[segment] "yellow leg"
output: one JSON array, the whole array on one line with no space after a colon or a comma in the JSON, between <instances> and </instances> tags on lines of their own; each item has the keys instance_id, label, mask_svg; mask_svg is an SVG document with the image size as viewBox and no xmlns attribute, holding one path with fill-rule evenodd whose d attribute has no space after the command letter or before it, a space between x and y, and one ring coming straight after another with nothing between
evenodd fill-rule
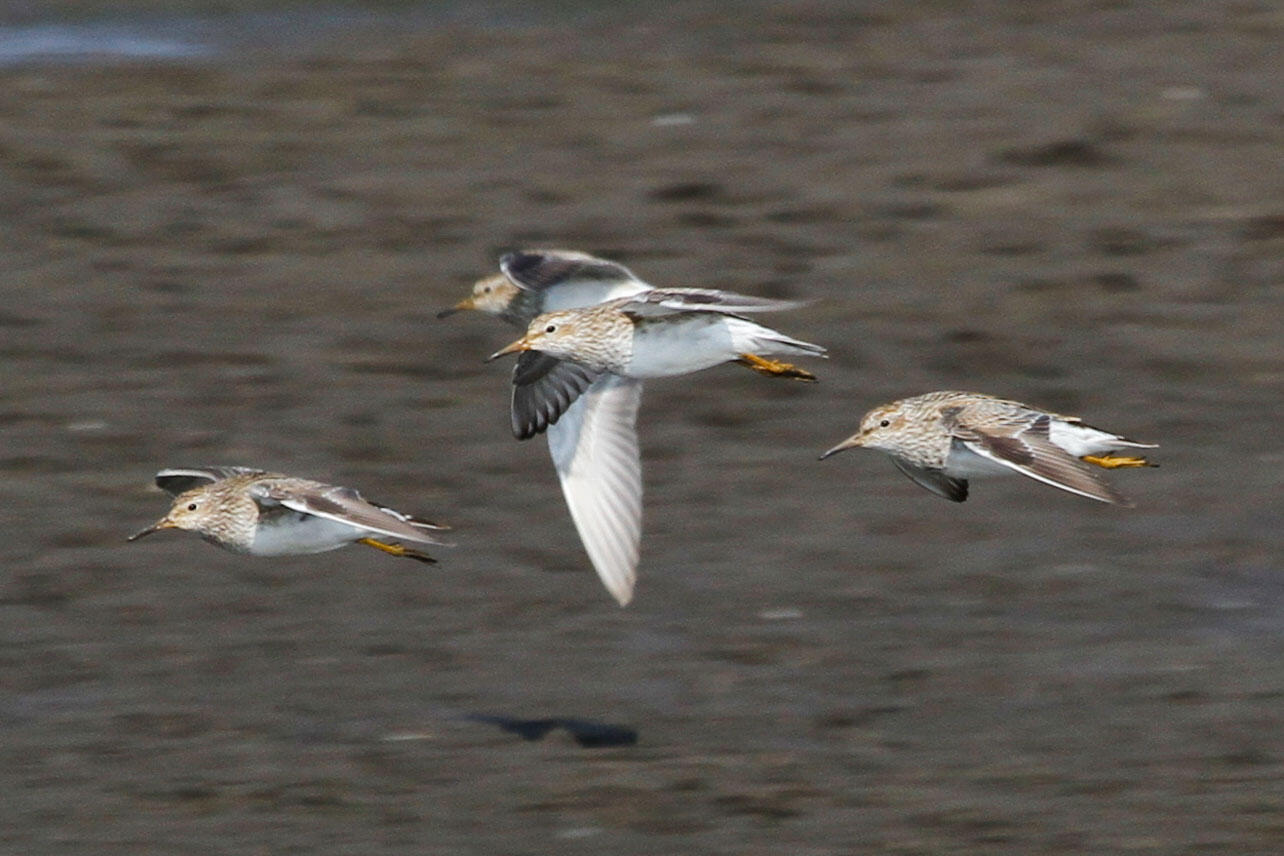
<instances>
[{"instance_id":1,"label":"yellow leg","mask_svg":"<svg viewBox=\"0 0 1284 856\"><path fill-rule=\"evenodd\" d=\"M1080 458L1084 461L1108 469L1153 466L1148 460L1142 457L1107 455L1101 456L1087 455Z\"/></svg>"},{"instance_id":2,"label":"yellow leg","mask_svg":"<svg viewBox=\"0 0 1284 856\"><path fill-rule=\"evenodd\" d=\"M382 542L371 538L362 538L357 542L374 548L394 556L409 558L428 563L437 563L435 559L423 553L407 548L402 545Z\"/></svg>"},{"instance_id":3,"label":"yellow leg","mask_svg":"<svg viewBox=\"0 0 1284 856\"><path fill-rule=\"evenodd\" d=\"M807 382L816 382L817 378L812 373L787 363L771 360L749 353L739 355L738 362L762 374L791 378Z\"/></svg>"}]
</instances>

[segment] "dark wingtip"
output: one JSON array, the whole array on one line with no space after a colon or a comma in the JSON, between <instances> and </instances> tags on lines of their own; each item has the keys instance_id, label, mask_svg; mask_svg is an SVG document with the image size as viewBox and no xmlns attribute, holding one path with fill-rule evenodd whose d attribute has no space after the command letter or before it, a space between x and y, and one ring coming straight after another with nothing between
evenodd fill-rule
<instances>
[{"instance_id":1,"label":"dark wingtip","mask_svg":"<svg viewBox=\"0 0 1284 856\"><path fill-rule=\"evenodd\" d=\"M514 437L519 441L525 441L546 432L548 425L553 424L558 420L554 418L547 421L537 421L533 420L529 422L519 424L515 422L512 426Z\"/></svg>"}]
</instances>

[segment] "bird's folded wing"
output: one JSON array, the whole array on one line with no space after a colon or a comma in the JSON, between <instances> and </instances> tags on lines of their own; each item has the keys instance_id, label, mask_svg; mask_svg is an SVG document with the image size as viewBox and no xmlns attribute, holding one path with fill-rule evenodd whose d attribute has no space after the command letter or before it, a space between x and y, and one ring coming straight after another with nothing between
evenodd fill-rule
<instances>
[{"instance_id":1,"label":"bird's folded wing","mask_svg":"<svg viewBox=\"0 0 1284 856\"><path fill-rule=\"evenodd\" d=\"M640 282L628 268L617 263L574 251L548 250L532 250L507 253L500 260L500 269L517 286L534 292L572 283L583 286L601 285L603 297L614 287L625 283Z\"/></svg>"},{"instance_id":2,"label":"bird's folded wing","mask_svg":"<svg viewBox=\"0 0 1284 856\"><path fill-rule=\"evenodd\" d=\"M968 480L949 476L940 470L915 465L892 455L892 460L901 471L917 484L943 497L956 502L966 501L968 494Z\"/></svg>"},{"instance_id":3,"label":"bird's folded wing","mask_svg":"<svg viewBox=\"0 0 1284 856\"><path fill-rule=\"evenodd\" d=\"M155 483L158 487L175 496L188 490L206 485L232 476L263 473L263 471L252 468L233 466L215 466L213 467L185 468L169 468L159 471L155 477Z\"/></svg>"},{"instance_id":4,"label":"bird's folded wing","mask_svg":"<svg viewBox=\"0 0 1284 856\"><path fill-rule=\"evenodd\" d=\"M960 423L954 434L970 451L1017 472L1063 490L1103 502L1127 505L1128 501L1089 467L1052 442L1049 437L1050 418L1044 414L1023 430L1010 434L996 434L973 430Z\"/></svg>"},{"instance_id":5,"label":"bird's folded wing","mask_svg":"<svg viewBox=\"0 0 1284 856\"><path fill-rule=\"evenodd\" d=\"M512 429L518 440L524 440L542 432L555 423L580 395L601 375L577 363L562 360L537 351L526 351L521 353L514 368L511 408Z\"/></svg>"},{"instance_id":6,"label":"bird's folded wing","mask_svg":"<svg viewBox=\"0 0 1284 856\"><path fill-rule=\"evenodd\" d=\"M685 312L707 312L723 314L736 314L786 310L805 305L800 302L756 297L712 289L676 288L672 289L652 289L639 294L619 299L618 308L627 313L642 317L654 317Z\"/></svg>"},{"instance_id":7,"label":"bird's folded wing","mask_svg":"<svg viewBox=\"0 0 1284 856\"><path fill-rule=\"evenodd\" d=\"M548 430L549 449L572 517L586 551L604 585L622 606L632 599L640 548L642 485L636 418L641 400L641 381L608 374L601 377L564 414L562 420Z\"/></svg>"},{"instance_id":8,"label":"bird's folded wing","mask_svg":"<svg viewBox=\"0 0 1284 856\"><path fill-rule=\"evenodd\" d=\"M398 539L428 544L443 544L420 527L408 521L406 514L396 513L368 502L354 489L286 479L260 482L250 488L250 495L263 506L279 505L294 511L342 523Z\"/></svg>"}]
</instances>

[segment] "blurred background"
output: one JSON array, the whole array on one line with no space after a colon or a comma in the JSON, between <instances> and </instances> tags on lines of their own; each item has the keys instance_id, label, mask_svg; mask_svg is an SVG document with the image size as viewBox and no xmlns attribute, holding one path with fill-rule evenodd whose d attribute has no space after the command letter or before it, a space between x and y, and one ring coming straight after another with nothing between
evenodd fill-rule
<instances>
[{"instance_id":1,"label":"blurred background","mask_svg":"<svg viewBox=\"0 0 1284 856\"><path fill-rule=\"evenodd\" d=\"M714 854L1277 853L1284 844L1284 578L1280 577L1284 287L1284 103L1278 59L1284 20L1278 4L1245 2L787 3L222 3L0 1L0 788L0 850L28 854L507 853ZM642 415L646 527L637 601L621 611L594 578L568 517L542 439L518 444L508 431L508 364L483 362L513 331L484 316L434 317L517 247L571 247L622 261L653 284L710 286L811 302L772 325L832 349L816 386L774 381L733 366L648 384ZM1017 478L978 482L962 506L931 496L872 453L815 461L877 403L950 387L992 393L1070 413L1160 447L1157 468L1110 474L1136 508L1106 507ZM358 549L276 561L233 556L175 532L123 544L167 507L149 479L160 466L250 464L354 486L386 504L454 524L457 544L432 569Z\"/></svg>"}]
</instances>

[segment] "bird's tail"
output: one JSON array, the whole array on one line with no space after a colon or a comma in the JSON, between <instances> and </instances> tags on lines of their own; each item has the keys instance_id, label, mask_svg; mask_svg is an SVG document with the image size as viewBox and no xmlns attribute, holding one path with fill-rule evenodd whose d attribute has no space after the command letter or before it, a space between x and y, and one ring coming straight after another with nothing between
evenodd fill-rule
<instances>
[{"instance_id":1,"label":"bird's tail","mask_svg":"<svg viewBox=\"0 0 1284 856\"><path fill-rule=\"evenodd\" d=\"M416 528L430 530L439 530L444 531L452 529L449 525L441 524L413 515L398 511L394 509L374 503L376 507L385 512Z\"/></svg>"},{"instance_id":2,"label":"bird's tail","mask_svg":"<svg viewBox=\"0 0 1284 856\"><path fill-rule=\"evenodd\" d=\"M795 355L821 357L826 357L828 351L825 347L790 337L780 332L745 319L732 319L731 328L734 346L738 352L762 355Z\"/></svg>"}]
</instances>

